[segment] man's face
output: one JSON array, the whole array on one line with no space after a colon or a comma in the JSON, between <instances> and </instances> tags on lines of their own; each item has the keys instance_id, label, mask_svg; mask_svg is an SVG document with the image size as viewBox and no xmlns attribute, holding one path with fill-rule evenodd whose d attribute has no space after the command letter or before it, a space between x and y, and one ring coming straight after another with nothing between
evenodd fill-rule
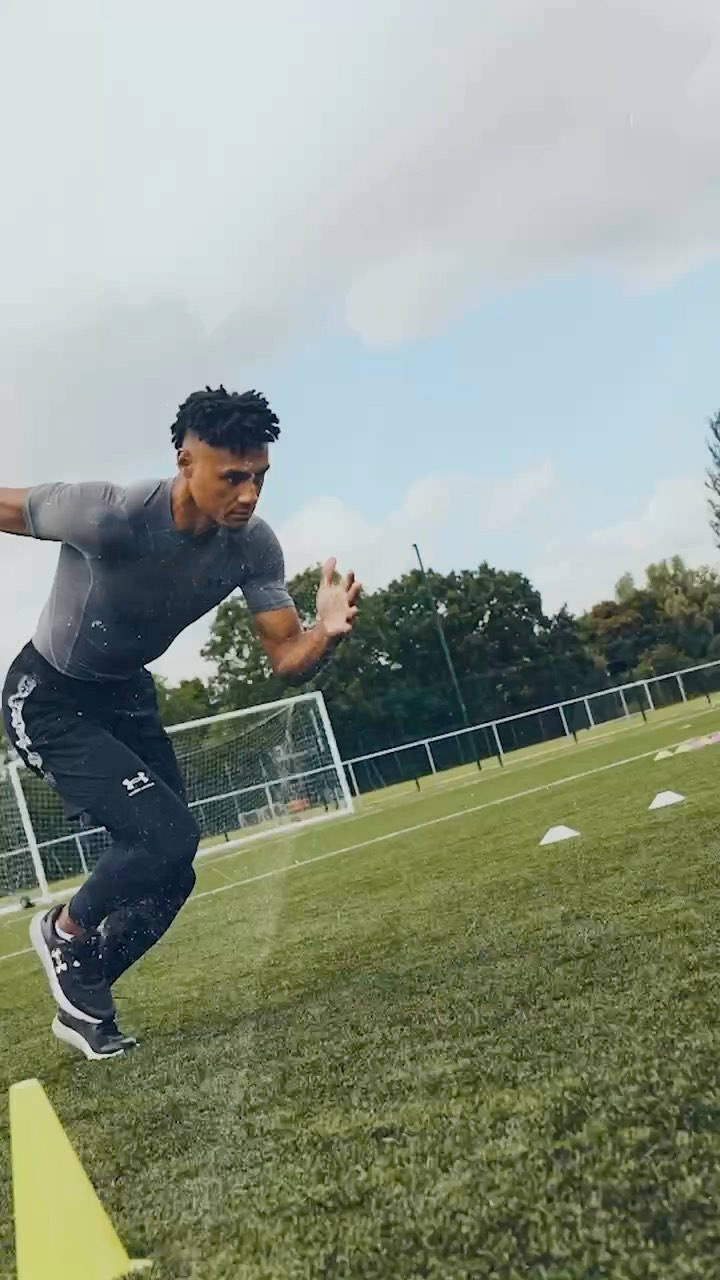
<instances>
[{"instance_id":1,"label":"man's face","mask_svg":"<svg viewBox=\"0 0 720 1280\"><path fill-rule=\"evenodd\" d=\"M253 514L269 467L267 446L255 447L239 453L214 447L188 434L178 455L179 470L185 479L196 507L204 515L217 524L233 528L243 527Z\"/></svg>"}]
</instances>

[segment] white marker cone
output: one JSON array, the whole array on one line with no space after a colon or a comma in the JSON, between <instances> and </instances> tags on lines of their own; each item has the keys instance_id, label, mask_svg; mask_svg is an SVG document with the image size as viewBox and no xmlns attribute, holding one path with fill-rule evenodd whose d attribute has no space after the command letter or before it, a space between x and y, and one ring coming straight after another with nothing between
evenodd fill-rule
<instances>
[{"instance_id":1,"label":"white marker cone","mask_svg":"<svg viewBox=\"0 0 720 1280\"><path fill-rule=\"evenodd\" d=\"M684 801L685 797L678 793L671 791L665 791L657 794L649 806L650 811L666 807L680 803Z\"/></svg>"},{"instance_id":2,"label":"white marker cone","mask_svg":"<svg viewBox=\"0 0 720 1280\"><path fill-rule=\"evenodd\" d=\"M561 825L550 828L540 842L541 846L549 845L579 836L579 832L567 826Z\"/></svg>"}]
</instances>

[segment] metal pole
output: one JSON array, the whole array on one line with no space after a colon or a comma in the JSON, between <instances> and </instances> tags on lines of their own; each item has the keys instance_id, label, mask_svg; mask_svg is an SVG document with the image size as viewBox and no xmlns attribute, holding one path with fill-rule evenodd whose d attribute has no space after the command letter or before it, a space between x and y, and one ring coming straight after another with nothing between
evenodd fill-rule
<instances>
[{"instance_id":1,"label":"metal pole","mask_svg":"<svg viewBox=\"0 0 720 1280\"><path fill-rule=\"evenodd\" d=\"M83 874L86 876L88 875L88 865L84 853L81 840L80 835L76 833L74 838L80 861Z\"/></svg>"},{"instance_id":2,"label":"metal pole","mask_svg":"<svg viewBox=\"0 0 720 1280\"><path fill-rule=\"evenodd\" d=\"M584 702L588 718L590 728L595 728L595 722L592 711L590 705L589 699L585 696Z\"/></svg>"},{"instance_id":3,"label":"metal pole","mask_svg":"<svg viewBox=\"0 0 720 1280\"><path fill-rule=\"evenodd\" d=\"M413 543L413 548L416 554L424 584L431 602L442 650L450 675L464 725L468 728L470 723L467 710L460 687L455 668L447 643L441 617L427 579L426 573L418 545Z\"/></svg>"},{"instance_id":4,"label":"metal pole","mask_svg":"<svg viewBox=\"0 0 720 1280\"><path fill-rule=\"evenodd\" d=\"M353 799L348 785L347 778L339 752L335 736L329 716L323 694L318 690L311 695L315 702L315 706L323 726L335 771L342 793L346 811L350 813L354 812Z\"/></svg>"},{"instance_id":5,"label":"metal pole","mask_svg":"<svg viewBox=\"0 0 720 1280\"><path fill-rule=\"evenodd\" d=\"M359 799L360 793L354 768L352 764L348 763L347 767L351 780L355 795Z\"/></svg>"},{"instance_id":6,"label":"metal pole","mask_svg":"<svg viewBox=\"0 0 720 1280\"><path fill-rule=\"evenodd\" d=\"M680 674L679 673L676 677L680 692L682 701L687 703L687 695L684 683Z\"/></svg>"},{"instance_id":7,"label":"metal pole","mask_svg":"<svg viewBox=\"0 0 720 1280\"><path fill-rule=\"evenodd\" d=\"M425 740L424 744L431 770L432 774L436 774L437 771L433 755L432 754L430 746L429 741Z\"/></svg>"},{"instance_id":8,"label":"metal pole","mask_svg":"<svg viewBox=\"0 0 720 1280\"><path fill-rule=\"evenodd\" d=\"M14 760L9 766L8 772L14 793L35 873L42 898L48 901L49 897L49 889L37 841L24 792L19 776L19 764Z\"/></svg>"},{"instance_id":9,"label":"metal pole","mask_svg":"<svg viewBox=\"0 0 720 1280\"><path fill-rule=\"evenodd\" d=\"M558 707L565 735L565 736L569 737L571 736L564 708L562 704L558 704Z\"/></svg>"}]
</instances>

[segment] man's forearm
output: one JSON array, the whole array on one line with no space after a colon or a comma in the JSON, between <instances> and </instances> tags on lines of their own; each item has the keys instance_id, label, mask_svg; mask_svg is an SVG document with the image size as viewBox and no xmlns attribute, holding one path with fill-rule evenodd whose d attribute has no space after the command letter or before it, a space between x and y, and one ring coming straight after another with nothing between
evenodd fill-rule
<instances>
[{"instance_id":1,"label":"man's forearm","mask_svg":"<svg viewBox=\"0 0 720 1280\"><path fill-rule=\"evenodd\" d=\"M276 674L292 683L298 683L312 679L331 657L340 640L339 636L329 636L321 623L317 623L312 629L304 631L286 642L281 655L274 667Z\"/></svg>"},{"instance_id":2,"label":"man's forearm","mask_svg":"<svg viewBox=\"0 0 720 1280\"><path fill-rule=\"evenodd\" d=\"M29 490L23 489L0 488L0 531L26 537L29 533L25 512L25 506Z\"/></svg>"}]
</instances>

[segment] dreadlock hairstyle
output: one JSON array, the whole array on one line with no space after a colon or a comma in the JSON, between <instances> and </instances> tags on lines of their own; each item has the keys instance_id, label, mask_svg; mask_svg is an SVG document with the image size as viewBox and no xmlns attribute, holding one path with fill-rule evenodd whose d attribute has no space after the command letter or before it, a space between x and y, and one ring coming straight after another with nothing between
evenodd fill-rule
<instances>
[{"instance_id":1,"label":"dreadlock hairstyle","mask_svg":"<svg viewBox=\"0 0 720 1280\"><path fill-rule=\"evenodd\" d=\"M239 393L229 392L221 385L216 391L207 386L205 391L193 392L179 407L177 417L171 428L172 439L176 450L180 450L187 434L191 433L211 446L239 452L248 447L256 447L275 442L280 434L279 421L264 396L254 390Z\"/></svg>"}]
</instances>

